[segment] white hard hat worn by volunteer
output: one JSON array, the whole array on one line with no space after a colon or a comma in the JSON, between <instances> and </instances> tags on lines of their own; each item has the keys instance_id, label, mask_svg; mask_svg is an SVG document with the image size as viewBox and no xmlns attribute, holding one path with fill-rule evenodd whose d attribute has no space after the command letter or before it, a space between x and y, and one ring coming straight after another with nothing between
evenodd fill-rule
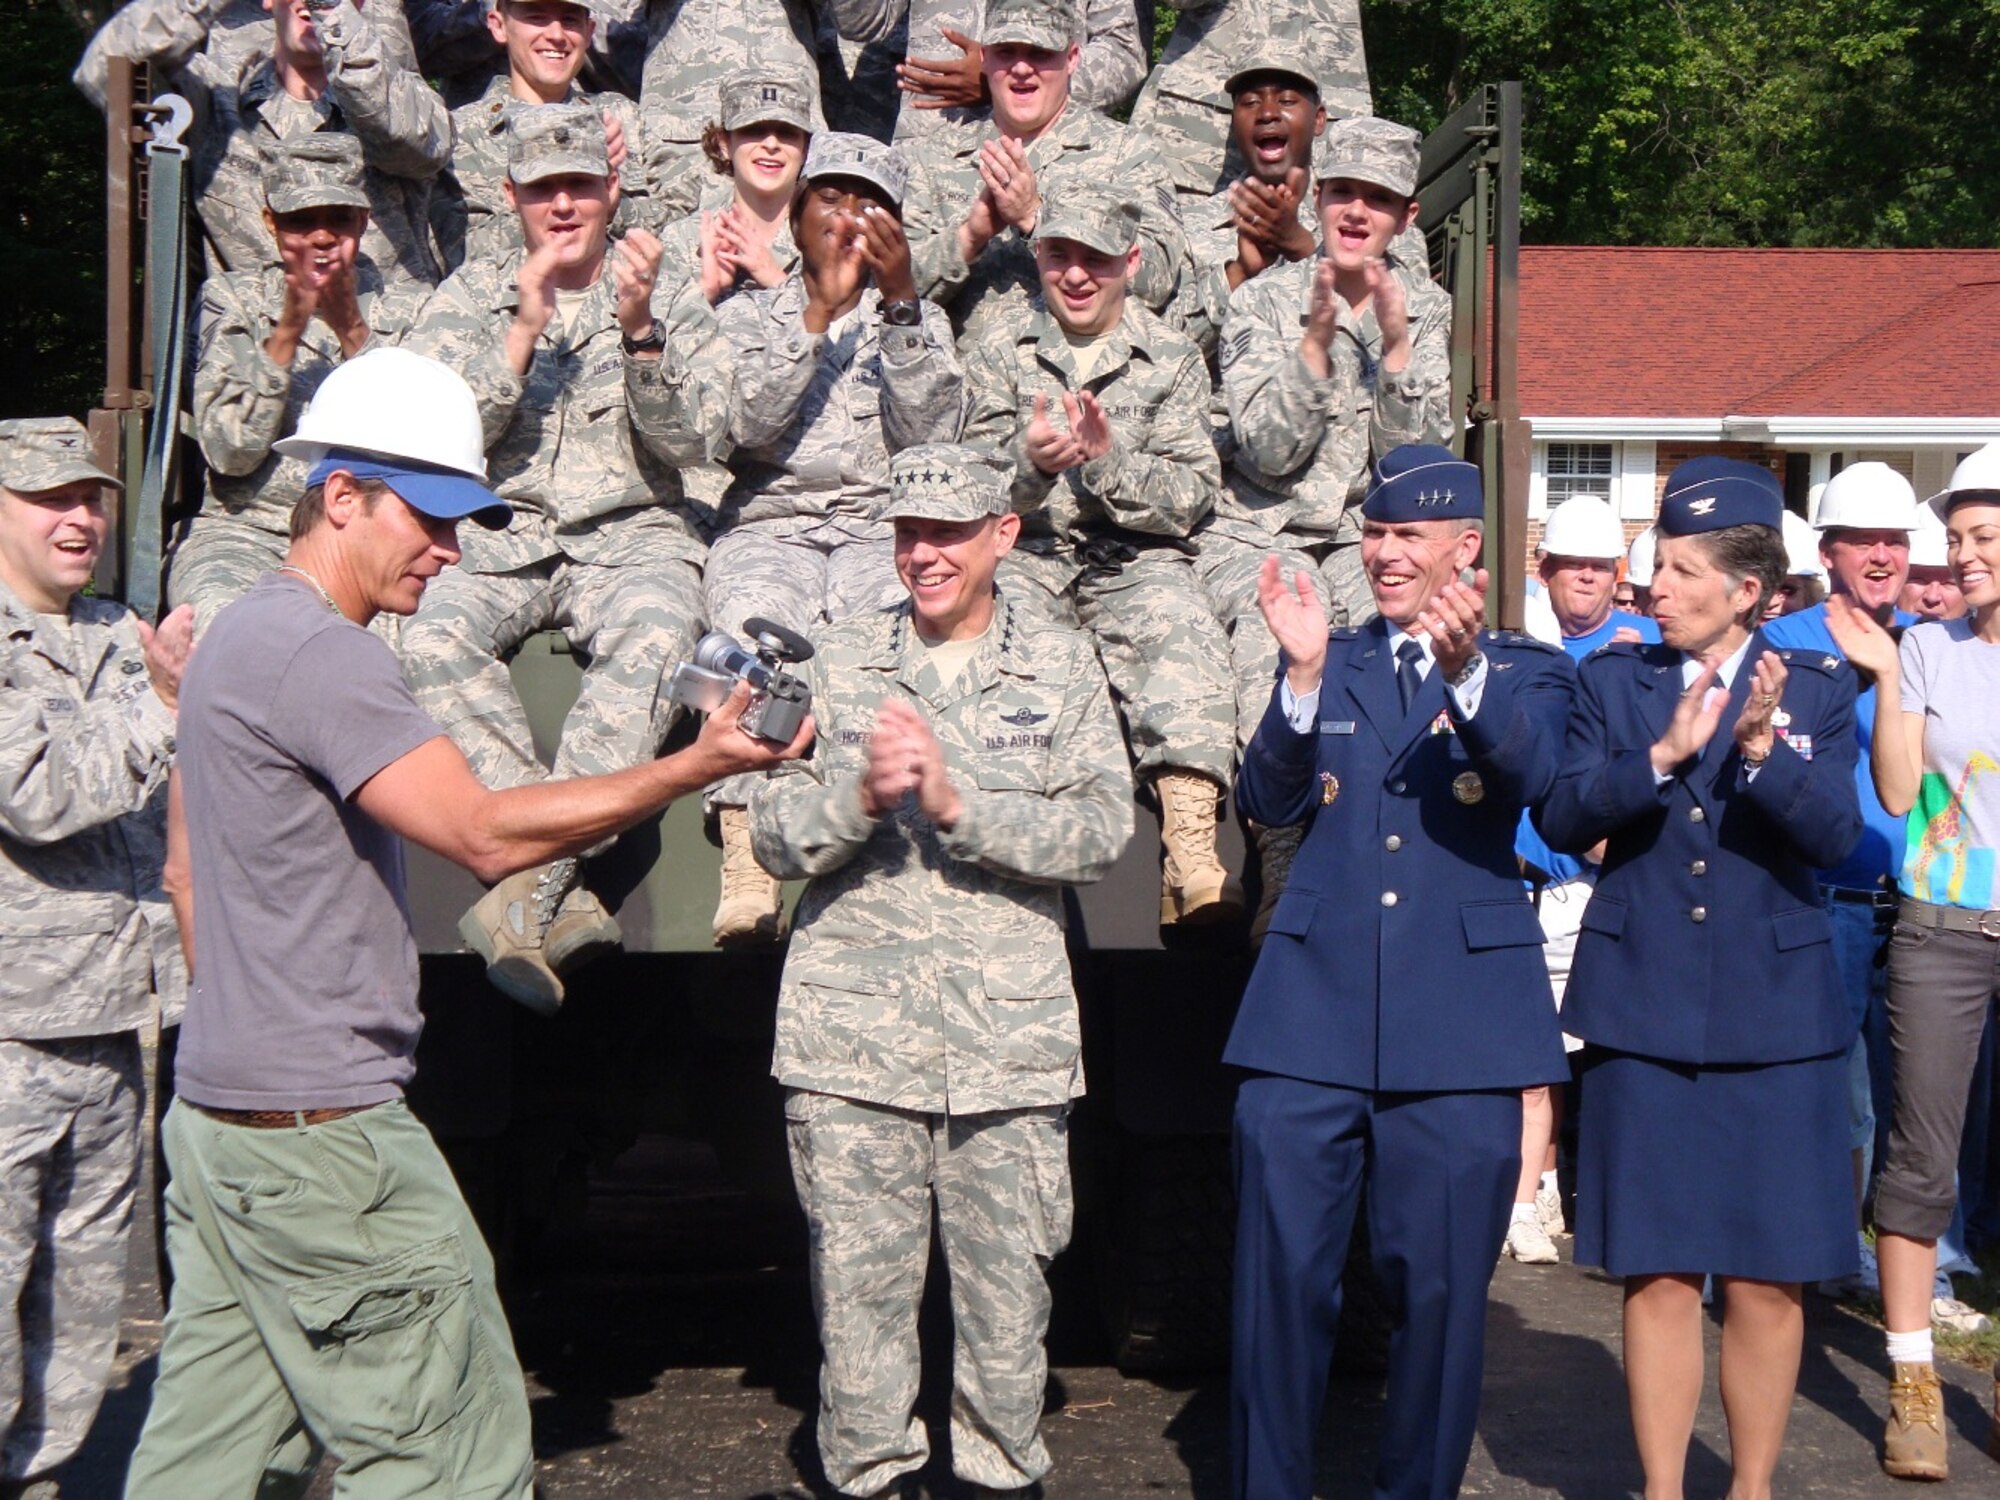
<instances>
[{"instance_id":1,"label":"white hard hat worn by volunteer","mask_svg":"<svg viewBox=\"0 0 2000 1500\"><path fill-rule=\"evenodd\" d=\"M1626 551L1622 525L1608 501L1589 495L1579 495L1564 501L1550 511L1539 549L1545 555L1616 562Z\"/></svg>"},{"instance_id":2,"label":"white hard hat worn by volunteer","mask_svg":"<svg viewBox=\"0 0 2000 1500\"><path fill-rule=\"evenodd\" d=\"M486 486L487 469L476 397L462 377L439 361L399 348L372 349L342 364L317 389L294 434L273 445L278 453L312 463L308 485L322 483L333 471L384 481L410 507L438 519L472 518L493 529L506 526L512 509Z\"/></svg>"},{"instance_id":3,"label":"white hard hat worn by volunteer","mask_svg":"<svg viewBox=\"0 0 2000 1500\"><path fill-rule=\"evenodd\" d=\"M1915 495L1909 481L1883 462L1867 461L1850 464L1826 483L1812 524L1821 532L1834 529L1879 530L1909 530L1917 524Z\"/></svg>"}]
</instances>

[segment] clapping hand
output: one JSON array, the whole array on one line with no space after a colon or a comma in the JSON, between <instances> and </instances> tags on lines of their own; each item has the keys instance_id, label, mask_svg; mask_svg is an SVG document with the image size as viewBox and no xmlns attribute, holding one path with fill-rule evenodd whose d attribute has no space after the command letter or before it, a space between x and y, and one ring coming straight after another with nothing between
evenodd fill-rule
<instances>
[{"instance_id":1,"label":"clapping hand","mask_svg":"<svg viewBox=\"0 0 2000 1500\"><path fill-rule=\"evenodd\" d=\"M1470 584L1454 580L1441 590L1417 616L1416 624L1430 635L1435 663L1447 683L1459 676L1479 652L1478 636L1485 619L1485 598L1490 579L1486 569L1476 571Z\"/></svg>"},{"instance_id":2,"label":"clapping hand","mask_svg":"<svg viewBox=\"0 0 2000 1500\"><path fill-rule=\"evenodd\" d=\"M927 720L915 707L901 699L885 699L879 706L861 786L862 807L872 817L880 817L905 797L914 793L919 809L939 828L949 830L962 814L963 802L945 769L942 750Z\"/></svg>"},{"instance_id":3,"label":"clapping hand","mask_svg":"<svg viewBox=\"0 0 2000 1500\"><path fill-rule=\"evenodd\" d=\"M1264 619L1284 654L1288 681L1294 694L1301 697L1319 687L1328 645L1328 614L1319 598L1310 572L1298 570L1287 588L1279 556L1272 554L1265 558L1258 577L1258 604Z\"/></svg>"},{"instance_id":4,"label":"clapping hand","mask_svg":"<svg viewBox=\"0 0 2000 1500\"><path fill-rule=\"evenodd\" d=\"M1774 716L1781 701L1787 670L1778 654L1768 650L1762 653L1756 664L1750 689L1734 729L1734 739L1744 758L1759 762L1770 753L1775 735Z\"/></svg>"},{"instance_id":5,"label":"clapping hand","mask_svg":"<svg viewBox=\"0 0 2000 1500\"><path fill-rule=\"evenodd\" d=\"M1677 701L1667 730L1651 748L1650 759L1655 772L1663 776L1672 774L1676 768L1700 755L1714 735L1726 706L1729 692L1717 683L1718 663L1704 666L1692 685L1683 692Z\"/></svg>"}]
</instances>

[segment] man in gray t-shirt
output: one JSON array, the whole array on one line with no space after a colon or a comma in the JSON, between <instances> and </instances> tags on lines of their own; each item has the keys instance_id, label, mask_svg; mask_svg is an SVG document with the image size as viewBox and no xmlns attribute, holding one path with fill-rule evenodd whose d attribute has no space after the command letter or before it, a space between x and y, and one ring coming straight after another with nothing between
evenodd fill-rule
<instances>
[{"instance_id":1,"label":"man in gray t-shirt","mask_svg":"<svg viewBox=\"0 0 2000 1500\"><path fill-rule=\"evenodd\" d=\"M348 1496L527 1497L533 1486L528 1407L487 1250L437 1147L401 1101L421 1023L400 840L410 838L490 880L588 848L721 777L765 768L803 752L813 726L782 749L737 732L745 689L712 716L690 748L615 774L489 791L408 693L390 649L365 628L377 613L411 614L429 580L457 560L460 518L504 525L508 509L485 488L476 402L463 381L442 365L402 349L363 353L330 375L283 451L313 463L284 565L216 617L183 681L168 834L171 888L194 970L180 1056L179 1096L165 1118L168 1250L176 1277L151 1410L128 1475L127 1496L241 1495L305 1485L324 1448L336 1457Z\"/></svg>"}]
</instances>

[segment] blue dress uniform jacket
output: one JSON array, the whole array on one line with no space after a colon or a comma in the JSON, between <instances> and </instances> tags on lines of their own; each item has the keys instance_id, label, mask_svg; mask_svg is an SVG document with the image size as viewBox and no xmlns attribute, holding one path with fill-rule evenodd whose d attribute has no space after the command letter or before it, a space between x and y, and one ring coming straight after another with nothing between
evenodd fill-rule
<instances>
[{"instance_id":1,"label":"blue dress uniform jacket","mask_svg":"<svg viewBox=\"0 0 2000 1500\"><path fill-rule=\"evenodd\" d=\"M1830 654L1781 649L1787 672L1771 755L1749 781L1731 734L1766 642L1759 632L1743 658L1717 731L1700 759L1656 785L1648 750L1665 732L1682 691L1682 652L1662 645L1613 644L1583 663L1561 776L1537 820L1552 847L1577 853L1609 838L1595 893L1585 911L1563 1017L1565 1029L1600 1047L1688 1064L1774 1063L1847 1050L1856 1031L1833 967L1830 920L1818 901L1814 869L1839 865L1863 832L1855 784L1855 677L1851 667Z\"/></svg>"},{"instance_id":2,"label":"blue dress uniform jacket","mask_svg":"<svg viewBox=\"0 0 2000 1500\"><path fill-rule=\"evenodd\" d=\"M1282 713L1280 684L1246 753L1236 790L1238 806L1251 820L1270 825L1305 824L1304 837L1230 1038L1225 1061L1245 1068L1361 1090L1432 1092L1519 1088L1568 1077L1538 922L1523 886L1513 844L1522 808L1540 802L1555 780L1574 681L1573 665L1560 650L1518 633L1482 633L1487 676L1476 716L1461 719L1434 665L1407 715L1402 707L1386 625L1380 620L1331 633L1314 733L1296 733Z\"/></svg>"}]
</instances>

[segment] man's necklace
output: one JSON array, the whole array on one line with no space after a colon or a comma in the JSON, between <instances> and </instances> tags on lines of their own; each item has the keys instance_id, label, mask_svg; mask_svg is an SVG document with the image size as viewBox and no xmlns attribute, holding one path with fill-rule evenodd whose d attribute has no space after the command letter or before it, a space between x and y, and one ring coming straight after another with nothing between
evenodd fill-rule
<instances>
[{"instance_id":1,"label":"man's necklace","mask_svg":"<svg viewBox=\"0 0 2000 1500\"><path fill-rule=\"evenodd\" d=\"M308 582L319 595L329 610L339 615L340 610L329 592L315 576L303 568L290 564L280 564L276 571L294 574Z\"/></svg>"}]
</instances>

